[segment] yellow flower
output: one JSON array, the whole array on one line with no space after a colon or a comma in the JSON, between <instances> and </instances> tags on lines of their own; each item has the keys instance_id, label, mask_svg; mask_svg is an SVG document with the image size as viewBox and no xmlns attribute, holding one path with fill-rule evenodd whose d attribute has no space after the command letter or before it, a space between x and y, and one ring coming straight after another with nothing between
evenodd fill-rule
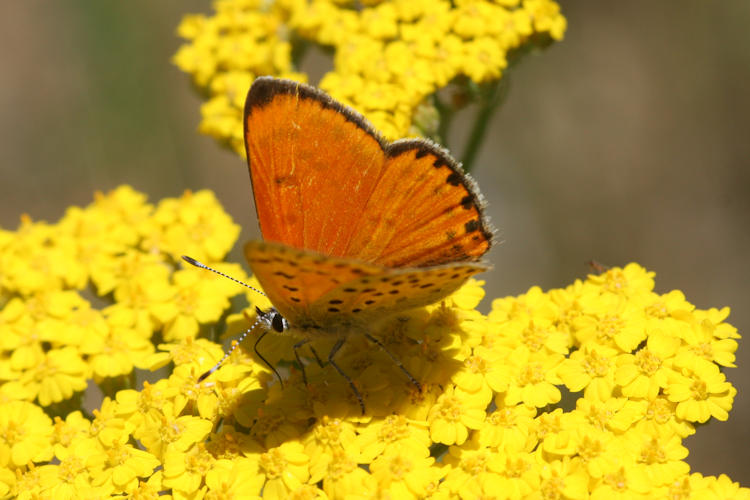
<instances>
[{"instance_id":1,"label":"yellow flower","mask_svg":"<svg viewBox=\"0 0 750 500\"><path fill-rule=\"evenodd\" d=\"M55 455L60 459L62 451L67 448L80 438L88 437L91 423L80 411L75 411L67 415L64 421L59 417L54 417L54 429L52 437L52 442L54 443Z\"/></svg>"},{"instance_id":2,"label":"yellow flower","mask_svg":"<svg viewBox=\"0 0 750 500\"><path fill-rule=\"evenodd\" d=\"M737 391L726 380L725 376L716 365L707 362L703 362L684 369L682 373L672 373L666 391L669 400L677 403L676 414L679 418L693 422L706 422L711 416L721 421L726 420Z\"/></svg>"},{"instance_id":3,"label":"yellow flower","mask_svg":"<svg viewBox=\"0 0 750 500\"><path fill-rule=\"evenodd\" d=\"M500 354L482 346L473 349L473 354L464 361L464 367L453 375L452 380L461 391L475 396L478 400L487 403L492 400L493 392L504 392L508 387L510 380L507 370L503 369Z\"/></svg>"},{"instance_id":4,"label":"yellow flower","mask_svg":"<svg viewBox=\"0 0 750 500\"><path fill-rule=\"evenodd\" d=\"M126 492L130 498L159 500L166 496L165 500L169 500L170 496L168 495L159 495L165 489L162 484L163 475L161 470L156 472L145 481L139 480L137 485L124 491Z\"/></svg>"},{"instance_id":5,"label":"yellow flower","mask_svg":"<svg viewBox=\"0 0 750 500\"><path fill-rule=\"evenodd\" d=\"M732 338L725 338L720 330L721 326L726 324L719 322L715 323L708 318L700 320L696 317L693 321L689 321L690 328L686 328L684 323L677 333L684 342L683 346L675 356L674 362L676 366L689 366L701 359L709 361L725 367L734 367L735 353L739 344Z\"/></svg>"},{"instance_id":6,"label":"yellow flower","mask_svg":"<svg viewBox=\"0 0 750 500\"><path fill-rule=\"evenodd\" d=\"M27 469L17 469L15 474L7 469L0 469L0 471L6 472L0 478L0 490L4 486L11 496L20 500L29 500L41 497L44 495L51 497L51 491L59 485L58 472L59 467L52 465L45 465L38 467L31 464ZM86 488L85 494L95 493L91 488ZM95 492L102 494L106 494L106 492Z\"/></svg>"},{"instance_id":7,"label":"yellow flower","mask_svg":"<svg viewBox=\"0 0 750 500\"><path fill-rule=\"evenodd\" d=\"M545 456L555 460L568 456L574 455L579 446L581 437L578 432L583 426L583 416L576 412L562 412L560 408L551 412L539 414L536 420L538 438L541 442L541 446L537 449L544 452Z\"/></svg>"},{"instance_id":8,"label":"yellow flower","mask_svg":"<svg viewBox=\"0 0 750 500\"><path fill-rule=\"evenodd\" d=\"M369 467L372 475L378 483L378 491L393 498L414 499L423 498L427 492L430 484L440 479L444 472L437 468L433 468L434 458L430 457L423 457L401 453L395 448L371 462Z\"/></svg>"},{"instance_id":9,"label":"yellow flower","mask_svg":"<svg viewBox=\"0 0 750 500\"><path fill-rule=\"evenodd\" d=\"M629 500L635 498L652 498L646 495L653 492L655 488L651 481L644 475L637 472L631 468L620 466L605 474L595 480L590 488L592 500Z\"/></svg>"},{"instance_id":10,"label":"yellow flower","mask_svg":"<svg viewBox=\"0 0 750 500\"><path fill-rule=\"evenodd\" d=\"M97 191L94 196L94 202L85 208L72 207L67 210L65 215L58 224L64 233L73 237L79 252L79 259L89 271L92 260L106 256L110 258L136 245L147 227L154 207L147 203L145 194L135 191L131 186L123 185L106 194ZM102 238L102 234L106 234L107 238Z\"/></svg>"},{"instance_id":11,"label":"yellow flower","mask_svg":"<svg viewBox=\"0 0 750 500\"><path fill-rule=\"evenodd\" d=\"M348 382L324 359L335 339L322 340L300 350L300 362L305 365L306 384L291 345L297 340L270 336L257 347L279 373L281 380L253 353L250 337L223 361L222 366L199 381L222 357L222 347L202 336L244 330L271 302L254 292L246 295L251 307L243 314L229 308L229 298L242 290L233 281L178 264L166 243L193 238L193 247L208 256L213 250L202 240L214 238L213 232L194 232L201 211L225 219L214 197L192 194L151 207L139 193L123 187L99 198L87 209L72 209L59 224L26 223L18 232L0 232L0 259L5 250L20 259L14 238L34 240L66 231L101 297L89 304L70 284L49 276L50 287L24 295L30 284L7 280L0 320L0 495L17 498L130 496L328 498L388 496L402 498L549 497L598 499L652 497L749 498L748 490L725 478L690 474L682 439L696 432L695 422L727 418L736 392L720 370L734 365L738 333L726 320L728 308L698 310L679 292L653 293L653 274L635 264L577 281L564 289L545 291L535 286L521 296L495 300L489 317L475 310L483 296L482 282L472 281L441 302L373 325L373 333L423 387L420 392L389 356L360 336L350 336L335 360L362 394L367 409L364 416ZM117 229L117 241L96 257L92 238L82 225L87 222ZM108 393L89 418L73 395L91 383ZM128 387L142 368L159 369L161 378L136 390ZM394 5L396 15L418 15L419 6ZM221 271L245 280L239 267L217 263ZM52 420L32 400L36 399L60 416ZM223 24L242 11L228 9ZM561 403L563 385L570 389Z\"/></svg>"},{"instance_id":12,"label":"yellow flower","mask_svg":"<svg viewBox=\"0 0 750 500\"><path fill-rule=\"evenodd\" d=\"M69 398L76 392L83 391L87 385L86 380L89 375L89 368L74 347L66 347L61 349L53 349L41 355L37 365L24 372L18 381L17 386L27 388L38 400L40 405L47 406L53 403L57 403ZM17 385L13 383L8 385Z\"/></svg>"},{"instance_id":13,"label":"yellow flower","mask_svg":"<svg viewBox=\"0 0 750 500\"><path fill-rule=\"evenodd\" d=\"M446 444L462 444L467 440L469 429L479 429L485 417L484 409L487 403L476 397L466 397L449 390L438 398L437 402L430 410L427 420L430 426L430 432L431 438L434 442Z\"/></svg>"},{"instance_id":14,"label":"yellow flower","mask_svg":"<svg viewBox=\"0 0 750 500\"><path fill-rule=\"evenodd\" d=\"M328 470L323 480L323 490L329 498L340 498L355 497L355 495L366 498L369 496L374 496L377 491L377 484L374 477L362 468L358 467L357 461L348 455L342 450L338 450L333 452L333 458L328 466Z\"/></svg>"},{"instance_id":15,"label":"yellow flower","mask_svg":"<svg viewBox=\"0 0 750 500\"><path fill-rule=\"evenodd\" d=\"M207 99L201 109L203 119L199 130L216 138L242 155L244 149L241 124L244 93L255 76L268 74L306 81L306 75L295 72L305 49L314 45L333 52L333 68L320 80L320 87L366 115L390 140L421 131L415 125L415 111L439 89L465 75L477 83L498 79L506 65L506 53L519 47L538 43L536 38L560 39L565 31L565 21L556 3L547 0L524 3L480 1L451 3L443 0L420 1L391 0L365 3L358 7L346 2L326 0L279 0L263 3L234 0L214 3L215 12L211 17L186 15L177 32L187 41L172 59L182 70L190 74L197 86L206 90Z\"/></svg>"},{"instance_id":16,"label":"yellow flower","mask_svg":"<svg viewBox=\"0 0 750 500\"><path fill-rule=\"evenodd\" d=\"M129 390L122 390L116 393L117 413L135 427L144 431L148 428L144 427L144 421L148 419L152 422L160 420L164 409L168 404L172 404L178 393L178 389L170 385L167 380L161 380L154 384L144 381L141 391Z\"/></svg>"},{"instance_id":17,"label":"yellow flower","mask_svg":"<svg viewBox=\"0 0 750 500\"><path fill-rule=\"evenodd\" d=\"M148 273L150 269L163 267L162 261L157 254L147 254L132 248L127 248L115 257L107 254L101 254L93 256L89 264L91 279L95 285L99 295L106 295L119 288L133 276L140 273Z\"/></svg>"},{"instance_id":18,"label":"yellow flower","mask_svg":"<svg viewBox=\"0 0 750 500\"><path fill-rule=\"evenodd\" d=\"M364 34L370 38L377 39L390 39L396 37L398 33L397 14L396 8L391 3L385 2L371 8L363 9L360 19L360 27Z\"/></svg>"},{"instance_id":19,"label":"yellow flower","mask_svg":"<svg viewBox=\"0 0 750 500\"><path fill-rule=\"evenodd\" d=\"M305 454L303 445L298 442L290 441L272 449L260 456L259 465L261 472L265 474L266 480L264 487L264 495L268 498L286 498L289 493L302 486L309 478L309 457Z\"/></svg>"},{"instance_id":20,"label":"yellow flower","mask_svg":"<svg viewBox=\"0 0 750 500\"><path fill-rule=\"evenodd\" d=\"M143 422L142 426L135 430L134 436L141 441L147 450L158 458L163 457L167 448L183 452L196 443L203 441L211 431L212 427L211 421L190 415L181 415L175 409L173 404L169 403L164 407L159 419L152 415Z\"/></svg>"},{"instance_id":21,"label":"yellow flower","mask_svg":"<svg viewBox=\"0 0 750 500\"><path fill-rule=\"evenodd\" d=\"M649 296L654 287L654 273L646 270L640 266L634 263L630 263L623 268L613 268L608 270L600 275L589 275L588 280L591 284L600 287L603 294L612 294L639 299L643 299ZM549 4L548 0L526 0L526 4Z\"/></svg>"},{"instance_id":22,"label":"yellow flower","mask_svg":"<svg viewBox=\"0 0 750 500\"><path fill-rule=\"evenodd\" d=\"M177 307L176 314L164 325L164 340L173 341L189 337L196 337L199 332L200 325L217 321L229 306L229 298L239 292L238 285L220 276L195 268L174 272L172 276L172 280L177 290L174 300ZM242 281L244 276L238 265L231 268L221 266L213 266L219 270Z\"/></svg>"},{"instance_id":23,"label":"yellow flower","mask_svg":"<svg viewBox=\"0 0 750 500\"><path fill-rule=\"evenodd\" d=\"M668 378L672 372L668 362L673 358L680 344L679 339L656 332L649 336L646 346L633 354L623 354L617 358L617 368L615 374L615 380L618 385L622 386L621 391L626 396L636 398L655 399L661 390L666 387Z\"/></svg>"},{"instance_id":24,"label":"yellow flower","mask_svg":"<svg viewBox=\"0 0 750 500\"><path fill-rule=\"evenodd\" d=\"M554 354L533 356L531 352L525 347L519 347L511 352L507 357L505 362L513 372L514 379L505 393L496 395L496 401L498 405L512 406L522 402L531 406L540 407L559 402L561 398L560 390L555 386L561 382L557 373L558 367L563 360L563 356Z\"/></svg>"},{"instance_id":25,"label":"yellow flower","mask_svg":"<svg viewBox=\"0 0 750 500\"><path fill-rule=\"evenodd\" d=\"M391 415L384 418L371 420L367 426L358 428L356 438L361 450L361 462L370 463L373 459L389 449L397 449L411 456L427 457L429 453L429 447L431 443L429 432L423 423L408 420L404 415Z\"/></svg>"},{"instance_id":26,"label":"yellow flower","mask_svg":"<svg viewBox=\"0 0 750 500\"><path fill-rule=\"evenodd\" d=\"M102 485L93 485L93 479L103 471L107 459L107 455L104 449L96 439L81 437L67 447L58 449L57 456L59 463L56 467L57 480L51 489L51 493L61 498L75 498L84 497L94 492L104 495L113 493L115 491L112 484Z\"/></svg>"},{"instance_id":27,"label":"yellow flower","mask_svg":"<svg viewBox=\"0 0 750 500\"><path fill-rule=\"evenodd\" d=\"M324 477L329 464L333 459L334 450L342 450L350 456L359 456L359 447L356 441L356 432L352 423L324 416L304 441L305 453L310 458L310 468L311 482L316 483Z\"/></svg>"},{"instance_id":28,"label":"yellow flower","mask_svg":"<svg viewBox=\"0 0 750 500\"><path fill-rule=\"evenodd\" d=\"M588 478L580 460L563 458L565 459L551 462L542 466L540 473L540 491L543 497L550 498L582 499L588 497Z\"/></svg>"},{"instance_id":29,"label":"yellow flower","mask_svg":"<svg viewBox=\"0 0 750 500\"><path fill-rule=\"evenodd\" d=\"M489 481L496 483L502 480L498 472L504 471L504 456L488 448L473 446L452 446L443 461L450 467L441 486L455 495L464 491L468 493L474 493L477 489L481 491L484 485Z\"/></svg>"},{"instance_id":30,"label":"yellow flower","mask_svg":"<svg viewBox=\"0 0 750 500\"><path fill-rule=\"evenodd\" d=\"M677 417L675 410L677 404L668 400L666 396L659 396L655 400L647 402L639 402L645 403L645 413L641 416L641 420L635 424L635 428L645 434L659 436L666 435L670 436L674 434L684 438L695 433L695 427L689 422Z\"/></svg>"},{"instance_id":31,"label":"yellow flower","mask_svg":"<svg viewBox=\"0 0 750 500\"><path fill-rule=\"evenodd\" d=\"M202 444L197 444L185 451L180 451L174 448L168 448L162 460L164 477L163 482L164 486L171 488L183 495L189 495L197 492L201 485L205 476L214 466L216 459L208 452Z\"/></svg>"},{"instance_id":32,"label":"yellow flower","mask_svg":"<svg viewBox=\"0 0 750 500\"><path fill-rule=\"evenodd\" d=\"M0 253L0 266L3 270L0 285L6 289L17 290L25 295L68 287L80 289L84 287L87 280L86 268L78 258L75 239L62 231L56 226L32 222L29 217L25 216L14 238L5 245Z\"/></svg>"},{"instance_id":33,"label":"yellow flower","mask_svg":"<svg viewBox=\"0 0 750 500\"><path fill-rule=\"evenodd\" d=\"M507 66L507 61L504 53L498 42L490 37L478 37L464 44L464 51L463 64L460 71L466 74L473 80L480 83L499 78L503 69Z\"/></svg>"},{"instance_id":34,"label":"yellow flower","mask_svg":"<svg viewBox=\"0 0 750 500\"><path fill-rule=\"evenodd\" d=\"M205 499L214 499L233 498L242 499L256 498L260 495L264 477L259 471L258 461L241 457L230 460L217 460L211 469L207 472L205 481L208 489Z\"/></svg>"},{"instance_id":35,"label":"yellow flower","mask_svg":"<svg viewBox=\"0 0 750 500\"><path fill-rule=\"evenodd\" d=\"M635 458L635 463L630 467L634 474L641 481L647 481L653 486L659 486L669 484L689 471L689 465L682 460L688 455L688 450L682 446L680 438L676 435L655 437L642 434L636 429L623 435L622 442L628 455Z\"/></svg>"},{"instance_id":36,"label":"yellow flower","mask_svg":"<svg viewBox=\"0 0 750 500\"><path fill-rule=\"evenodd\" d=\"M648 403L644 401L632 401L622 397L620 398L610 398L604 401L595 399L579 398L576 403L576 410L585 418L587 423L600 430L609 430L615 435L620 434L645 417L647 413Z\"/></svg>"},{"instance_id":37,"label":"yellow flower","mask_svg":"<svg viewBox=\"0 0 750 500\"><path fill-rule=\"evenodd\" d=\"M553 39L561 40L567 26L567 20L559 13L559 5L549 0L524 0L524 9L528 11L533 20L535 29L541 31L548 32Z\"/></svg>"},{"instance_id":38,"label":"yellow flower","mask_svg":"<svg viewBox=\"0 0 750 500\"><path fill-rule=\"evenodd\" d=\"M129 280L123 280L114 291L115 304L107 311L112 314L128 312L132 314L132 324L136 326L143 324L150 324L152 330L173 318L176 314L176 307L173 301L176 291L174 287L169 281L169 269L163 265L152 265L141 269L137 274L131 276Z\"/></svg>"},{"instance_id":39,"label":"yellow flower","mask_svg":"<svg viewBox=\"0 0 750 500\"><path fill-rule=\"evenodd\" d=\"M742 487L736 482L732 482L730 478L724 474L721 474L717 477L709 476L701 478L703 479L707 489L709 490L719 498L730 498L740 500L746 500L750 499L750 488ZM690 477L699 476L701 475L698 473L694 473Z\"/></svg>"},{"instance_id":40,"label":"yellow flower","mask_svg":"<svg viewBox=\"0 0 750 500\"><path fill-rule=\"evenodd\" d=\"M93 371L95 379L100 380L107 377L115 377L130 374L135 365L140 363L143 358L153 353L155 349L148 336L141 335L138 330L126 327L119 327L113 325L104 334L96 333L92 331L84 338L80 348L80 352L88 356L87 360Z\"/></svg>"},{"instance_id":41,"label":"yellow flower","mask_svg":"<svg viewBox=\"0 0 750 500\"><path fill-rule=\"evenodd\" d=\"M17 467L24 466L30 462L42 462L51 459L53 450L50 440L53 430L51 419L45 414L41 408L31 403L20 401L15 401L4 404L0 416L0 466L6 466L11 465Z\"/></svg>"},{"instance_id":42,"label":"yellow flower","mask_svg":"<svg viewBox=\"0 0 750 500\"><path fill-rule=\"evenodd\" d=\"M152 217L158 229L150 241L146 239L145 250L156 247L162 252L178 259L180 255L187 255L207 263L222 260L236 240L240 229L222 209L212 192L205 190L194 193L187 190L180 199L165 199L157 207Z\"/></svg>"},{"instance_id":43,"label":"yellow flower","mask_svg":"<svg viewBox=\"0 0 750 500\"><path fill-rule=\"evenodd\" d=\"M647 317L641 304L619 295L604 293L598 293L602 290L596 290L597 293L586 293L579 300L580 314L573 318L571 324L576 340L581 344L586 344L594 342L604 345L614 347L623 352L632 352L646 337Z\"/></svg>"},{"instance_id":44,"label":"yellow flower","mask_svg":"<svg viewBox=\"0 0 750 500\"><path fill-rule=\"evenodd\" d=\"M572 353L569 358L563 361L558 369L560 377L567 387L574 392L578 392L585 388L584 397L601 401L605 401L611 397L615 386L614 362L618 353L615 349L594 344L583 345L583 348Z\"/></svg>"},{"instance_id":45,"label":"yellow flower","mask_svg":"<svg viewBox=\"0 0 750 500\"><path fill-rule=\"evenodd\" d=\"M474 435L473 439L480 447L488 447L506 452L510 454L522 451L530 451L536 444L536 424L534 418L536 414L536 408L523 405L498 409L488 415L484 423Z\"/></svg>"}]
</instances>

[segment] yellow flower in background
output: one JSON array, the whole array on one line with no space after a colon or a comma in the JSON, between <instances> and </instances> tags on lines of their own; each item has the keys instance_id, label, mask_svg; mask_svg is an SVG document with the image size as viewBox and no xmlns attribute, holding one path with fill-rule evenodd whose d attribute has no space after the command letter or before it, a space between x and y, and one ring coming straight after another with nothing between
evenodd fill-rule
<instances>
[{"instance_id":1,"label":"yellow flower in background","mask_svg":"<svg viewBox=\"0 0 750 500\"><path fill-rule=\"evenodd\" d=\"M53 429L51 420L40 407L26 401L12 401L4 404L0 413L0 434L3 438L0 442L0 466L13 468L24 466L31 462L43 462L51 459L53 451L51 440Z\"/></svg>"},{"instance_id":2,"label":"yellow flower in background","mask_svg":"<svg viewBox=\"0 0 750 500\"><path fill-rule=\"evenodd\" d=\"M316 46L331 54L332 67L321 78L319 86L335 98L363 113L389 140L409 135L434 135L434 131L422 127L416 117L421 106L435 107L436 92L455 81L466 101L469 80L476 86L496 82L518 50L562 39L567 24L556 2L549 0L502 1L478 0L451 3L445 0L388 0L358 4L328 0L275 0L267 2L240 0L214 1L214 15L185 15L177 33L188 42L174 55L174 61L208 96L202 108L201 132L214 137L244 156L241 119L245 95L252 81L258 76L270 75L306 81L308 76L301 71L303 53Z\"/></svg>"},{"instance_id":3,"label":"yellow flower in background","mask_svg":"<svg viewBox=\"0 0 750 500\"><path fill-rule=\"evenodd\" d=\"M289 339L269 335L257 348L279 373L284 386L252 349L259 331L237 347L216 372L198 381L222 356L222 346L206 338L246 329L268 299L214 274L183 266L174 256L179 245L188 245L223 272L245 280L241 267L221 262L236 237L235 226L210 192L197 192L152 204L129 187L98 195L89 207L69 209L58 223L36 223L25 217L18 231L3 231L0 259L22 258L16 239L66 238L72 242L69 257L88 281L66 280L53 273L32 283L13 272L4 274L0 327L0 491L4 497L78 497L112 495L299 498L344 498L382 494L400 498L469 498L502 494L513 498L658 497L692 494L713 498L750 498L750 492L724 476L712 477L690 472L684 439L696 432L696 423L727 419L737 392L721 370L734 365L739 333L726 321L728 308L699 310L679 292L654 293L654 275L635 263L590 276L563 289L544 291L535 286L520 296L495 299L487 316L475 310L484 295L481 281L472 280L442 302L381 322L373 331L424 387L419 393L387 356L358 337L350 338L336 359L366 399L368 412L363 415L347 381L305 346L299 351L307 379L306 385ZM118 235L112 243L97 248L82 222L103 224ZM42 245L25 257L46 262L60 255L58 247ZM82 406L83 390L96 384L106 395L101 401ZM392 11L383 8L380 19L386 31ZM146 369L152 382L136 383ZM327 352L330 346L315 344L316 352Z\"/></svg>"}]
</instances>

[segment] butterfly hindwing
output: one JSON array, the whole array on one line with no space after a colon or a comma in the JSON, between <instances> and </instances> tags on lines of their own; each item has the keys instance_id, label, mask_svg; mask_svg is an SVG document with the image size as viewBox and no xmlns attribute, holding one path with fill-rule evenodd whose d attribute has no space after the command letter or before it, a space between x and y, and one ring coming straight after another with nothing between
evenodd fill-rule
<instances>
[{"instance_id":1,"label":"butterfly hindwing","mask_svg":"<svg viewBox=\"0 0 750 500\"><path fill-rule=\"evenodd\" d=\"M465 283L468 278L476 274L487 270L488 266L478 263L454 263L426 268L387 269L379 274L357 278L331 290L310 306L311 317L323 322L327 321L326 316L336 315L357 318L360 322L369 323L387 316L411 309L428 305L438 301L452 293Z\"/></svg>"},{"instance_id":2,"label":"butterfly hindwing","mask_svg":"<svg viewBox=\"0 0 750 500\"><path fill-rule=\"evenodd\" d=\"M464 173L456 161L442 148L425 140L403 140L389 144L386 149L387 156L384 177L377 186L363 211L362 222L349 247L349 251L363 260L371 260L387 267L420 267L459 261L477 260L490 248L493 230L483 213L484 203L472 179Z\"/></svg>"},{"instance_id":3,"label":"butterfly hindwing","mask_svg":"<svg viewBox=\"0 0 750 500\"><path fill-rule=\"evenodd\" d=\"M310 308L311 304L318 302L325 294L347 283L362 277L378 275L384 271L383 267L342 259L338 259L276 243L255 241L250 241L245 246L245 256L253 272L270 300L282 315L292 324L309 319L311 315Z\"/></svg>"},{"instance_id":4,"label":"butterfly hindwing","mask_svg":"<svg viewBox=\"0 0 750 500\"><path fill-rule=\"evenodd\" d=\"M445 297L457 289L471 276L487 270L488 266L481 263L454 263L424 268L407 268L391 269L350 260L334 258L274 243L251 241L245 247L245 253L255 275L271 301L292 326L303 327L328 325L330 331L345 325L365 324L392 314L433 303Z\"/></svg>"}]
</instances>

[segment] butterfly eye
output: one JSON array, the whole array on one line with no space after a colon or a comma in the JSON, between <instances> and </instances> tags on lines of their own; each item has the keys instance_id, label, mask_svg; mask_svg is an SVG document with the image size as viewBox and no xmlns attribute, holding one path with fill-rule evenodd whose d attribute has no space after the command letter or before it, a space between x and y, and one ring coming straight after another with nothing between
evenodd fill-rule
<instances>
[{"instance_id":1,"label":"butterfly eye","mask_svg":"<svg viewBox=\"0 0 750 500\"><path fill-rule=\"evenodd\" d=\"M278 313L274 313L271 322L271 326L275 331L280 333L284 331L285 327L285 323L284 319L282 315Z\"/></svg>"}]
</instances>

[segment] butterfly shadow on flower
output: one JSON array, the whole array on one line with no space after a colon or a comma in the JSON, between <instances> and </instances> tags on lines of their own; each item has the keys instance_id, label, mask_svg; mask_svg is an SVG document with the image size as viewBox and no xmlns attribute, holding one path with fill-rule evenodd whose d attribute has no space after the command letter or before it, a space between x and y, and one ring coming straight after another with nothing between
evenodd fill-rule
<instances>
[{"instance_id":1,"label":"butterfly shadow on flower","mask_svg":"<svg viewBox=\"0 0 750 500\"><path fill-rule=\"evenodd\" d=\"M263 342L258 346L261 353L276 369L282 378L278 379L271 369L253 352L254 338L243 342L226 364L250 366L252 371L247 384L252 390L237 393L224 410L223 421L238 424L249 429L252 435L268 446L279 444L288 438L297 437L301 421L311 425L322 417L367 419L395 414L424 419L428 411L462 365L461 357L456 348L460 322L452 309L439 305L419 309L384 320L374 328L374 334L419 382L421 391L397 367L386 353L361 335L349 335L337 355L337 363L357 388L367 411L362 414L358 396L352 390L348 381L323 359L320 364L313 352L328 352L335 343L335 339L320 339L300 349L300 359L304 366L304 378L293 353L294 340L281 335L263 340L272 346L273 355L263 351Z\"/></svg>"}]
</instances>

